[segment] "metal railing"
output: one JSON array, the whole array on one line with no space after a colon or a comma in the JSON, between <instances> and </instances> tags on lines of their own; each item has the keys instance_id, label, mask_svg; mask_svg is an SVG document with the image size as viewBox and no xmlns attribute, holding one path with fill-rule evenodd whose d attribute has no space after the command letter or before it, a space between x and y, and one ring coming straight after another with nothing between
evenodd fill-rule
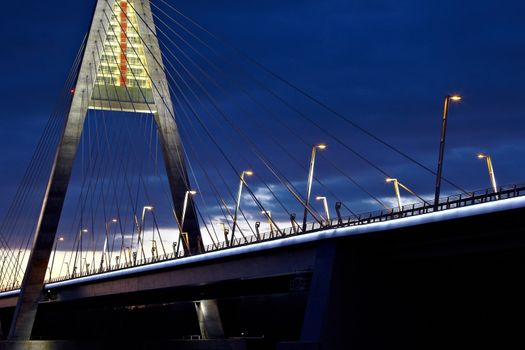
<instances>
[{"instance_id":1,"label":"metal railing","mask_svg":"<svg viewBox=\"0 0 525 350\"><path fill-rule=\"evenodd\" d=\"M182 251L177 254L171 253L125 263L114 264L108 267L101 268L63 276L46 281L46 283L63 281L71 279L139 266L201 254L274 240L297 235L303 235L324 230L364 225L410 217L441 211L512 198L525 195L525 184L500 187L497 192L489 189L445 197L440 199L436 207L432 201L415 203L392 209L371 212L339 219L335 218L322 224L315 222L309 223L304 233L299 227L290 227L283 229L277 229L257 235L252 235L235 239L231 242L225 241L207 245L188 254Z\"/></svg>"}]
</instances>

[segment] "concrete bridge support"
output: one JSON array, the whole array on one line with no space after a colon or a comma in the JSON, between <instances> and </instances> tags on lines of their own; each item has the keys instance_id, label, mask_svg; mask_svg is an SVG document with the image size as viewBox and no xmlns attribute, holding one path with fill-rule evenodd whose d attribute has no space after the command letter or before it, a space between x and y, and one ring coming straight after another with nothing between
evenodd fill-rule
<instances>
[{"instance_id":1,"label":"concrete bridge support","mask_svg":"<svg viewBox=\"0 0 525 350\"><path fill-rule=\"evenodd\" d=\"M218 307L216 300L202 300L196 303L195 301L195 306L199 323L201 334L201 339L219 339L224 338L225 335Z\"/></svg>"}]
</instances>

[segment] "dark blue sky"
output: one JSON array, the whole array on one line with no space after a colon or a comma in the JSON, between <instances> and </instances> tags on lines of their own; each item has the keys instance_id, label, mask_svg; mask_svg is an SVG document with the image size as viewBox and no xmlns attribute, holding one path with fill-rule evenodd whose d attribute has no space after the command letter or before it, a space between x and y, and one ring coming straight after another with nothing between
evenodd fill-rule
<instances>
[{"instance_id":1,"label":"dark blue sky","mask_svg":"<svg viewBox=\"0 0 525 350\"><path fill-rule=\"evenodd\" d=\"M469 190L489 187L485 166L474 158L480 150L492 154L498 180L502 184L518 182L525 178L524 116L525 48L525 2L516 0L490 1L453 1L386 0L348 1L335 0L315 1L206 1L202 0L182 1L169 0L181 10L280 74L429 166L435 167L442 101L447 93L460 93L465 100L451 108L445 175ZM0 120L0 181L2 212L12 196L16 185L29 160L89 23L94 1L71 1L57 0L52 3L36 1L6 3L0 17L0 29L3 51L1 62L3 82L0 93L3 108ZM421 194L430 194L433 189L433 177L415 176L410 167L374 143L360 144L361 137L344 124L320 115L320 120L352 141L357 142L356 147L388 168L391 173L405 180ZM361 167L351 170L378 195L392 195L380 178ZM331 159L343 163L352 163L346 152L334 148Z\"/></svg>"}]
</instances>

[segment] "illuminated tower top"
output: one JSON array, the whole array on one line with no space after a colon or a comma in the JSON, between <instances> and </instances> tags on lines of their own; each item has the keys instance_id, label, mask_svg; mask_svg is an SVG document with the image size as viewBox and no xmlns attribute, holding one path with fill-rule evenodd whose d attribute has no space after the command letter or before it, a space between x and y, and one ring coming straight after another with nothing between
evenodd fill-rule
<instances>
[{"instance_id":1,"label":"illuminated tower top","mask_svg":"<svg viewBox=\"0 0 525 350\"><path fill-rule=\"evenodd\" d=\"M110 25L105 35L104 44L96 79L90 108L95 109L113 110L113 109L133 111L152 112L153 105L152 85L146 68L147 66L145 50L139 30L138 20L134 5L132 0L117 0L110 14Z\"/></svg>"}]
</instances>

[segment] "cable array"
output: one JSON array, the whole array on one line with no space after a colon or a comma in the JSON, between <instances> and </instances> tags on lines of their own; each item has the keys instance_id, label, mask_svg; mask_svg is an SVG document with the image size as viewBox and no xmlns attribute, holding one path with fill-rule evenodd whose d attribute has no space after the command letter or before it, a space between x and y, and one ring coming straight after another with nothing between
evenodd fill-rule
<instances>
[{"instance_id":1,"label":"cable array","mask_svg":"<svg viewBox=\"0 0 525 350\"><path fill-rule=\"evenodd\" d=\"M354 141L356 132L378 146L401 157L424 172L435 175L432 170L411 156L326 104L199 24L167 1L100 0L107 4L101 18L110 25L97 31L92 45L87 45L85 38L73 64L55 111L50 117L6 216L0 225L0 289L9 290L18 287L28 260L48 180L74 95L81 95L82 109L88 110L67 196L48 269L47 279L70 278L167 258L176 258L205 251L209 246L220 249L238 244L305 232L297 215L303 213L313 220L309 228L322 229L331 226L330 212L337 211L338 223L363 220L358 213L367 205L394 213L381 193L374 193L369 182L383 183L384 178L399 177L395 171L377 162ZM181 140L174 143L174 173L182 181L176 185L178 193L184 193L184 203L174 203L173 186L167 175L166 137L159 126L160 117L176 121ZM190 240L185 224L186 213L194 213L203 242ZM74 90L79 81L92 88L93 94ZM90 63L88 76L79 76L79 69L88 59ZM317 198L307 196L308 173ZM317 115L308 109L312 103L324 112ZM443 179L456 189L467 192L449 180ZM418 201L428 204L422 197L411 191ZM316 199L331 203L323 208Z\"/></svg>"}]
</instances>

